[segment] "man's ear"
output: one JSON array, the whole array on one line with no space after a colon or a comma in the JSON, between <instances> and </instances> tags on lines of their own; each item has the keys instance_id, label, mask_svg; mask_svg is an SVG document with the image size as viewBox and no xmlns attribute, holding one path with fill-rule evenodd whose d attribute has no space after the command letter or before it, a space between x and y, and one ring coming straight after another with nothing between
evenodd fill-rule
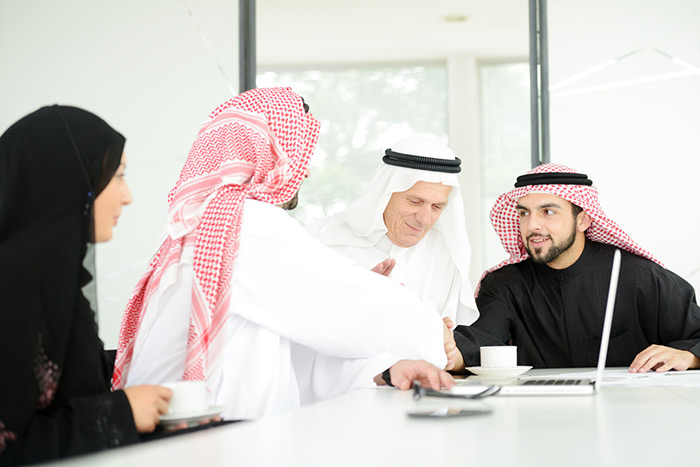
<instances>
[{"instance_id":1,"label":"man's ear","mask_svg":"<svg viewBox=\"0 0 700 467\"><path fill-rule=\"evenodd\" d=\"M585 232L585 231L590 225L592 221L591 217L590 216L587 212L583 211L578 214L577 219L577 230L581 232Z\"/></svg>"}]
</instances>

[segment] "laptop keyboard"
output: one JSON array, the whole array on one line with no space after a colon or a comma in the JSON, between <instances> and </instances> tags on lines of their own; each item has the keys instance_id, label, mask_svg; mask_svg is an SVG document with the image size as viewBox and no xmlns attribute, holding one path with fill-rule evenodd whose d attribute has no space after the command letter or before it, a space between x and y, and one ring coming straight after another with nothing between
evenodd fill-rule
<instances>
[{"instance_id":1,"label":"laptop keyboard","mask_svg":"<svg viewBox=\"0 0 700 467\"><path fill-rule=\"evenodd\" d=\"M577 385L581 384L582 380L580 379L563 379L559 380L552 379L548 380L527 380L521 383L524 385Z\"/></svg>"}]
</instances>

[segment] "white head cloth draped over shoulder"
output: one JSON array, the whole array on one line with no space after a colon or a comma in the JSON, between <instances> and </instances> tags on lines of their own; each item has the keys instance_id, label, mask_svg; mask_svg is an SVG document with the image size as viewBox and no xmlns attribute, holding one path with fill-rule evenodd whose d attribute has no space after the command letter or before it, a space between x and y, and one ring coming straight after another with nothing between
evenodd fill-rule
<instances>
[{"instance_id":1,"label":"white head cloth draped over shoulder","mask_svg":"<svg viewBox=\"0 0 700 467\"><path fill-rule=\"evenodd\" d=\"M478 318L478 312L474 300L472 287L469 280L470 248L466 230L464 208L457 174L404 167L382 163L369 184L366 194L354 201L341 213L333 217L313 234L327 246L371 247L375 245L388 233L383 218L383 214L393 193L407 191L419 181L448 185L453 187L449 195L447 206L431 230L443 237L452 260L459 271L461 281L460 302L467 308L462 314L468 315L452 317L457 324L470 324ZM402 140L393 145L391 150L399 153L445 160L448 164L459 163L458 159L450 148L431 137L423 136L414 136ZM425 237L417 245L409 248L429 247Z\"/></svg>"},{"instance_id":2,"label":"white head cloth draped over shoulder","mask_svg":"<svg viewBox=\"0 0 700 467\"><path fill-rule=\"evenodd\" d=\"M530 193L543 193L555 195L580 207L591 217L591 223L585 234L590 240L616 246L636 255L649 259L663 266L651 253L641 248L637 243L603 212L598 200L598 189L592 185L576 184L559 183L518 185L511 191L500 196L496 201L490 213L490 218L493 226L510 258L487 270L483 275L481 281L488 274L507 265L521 262L529 258L520 234L520 222L516 207L518 200ZM549 163L541 165L529 171L525 175L540 174L578 174L582 178L587 178L585 174L580 174L575 170L560 164Z\"/></svg>"},{"instance_id":3,"label":"white head cloth draped over shoulder","mask_svg":"<svg viewBox=\"0 0 700 467\"><path fill-rule=\"evenodd\" d=\"M177 182L168 197L169 206L167 236L152 260L146 273L139 282L122 319L113 383L115 388L122 388L125 383L142 314L150 297L160 287L166 287L176 281L181 252L185 246L194 245L192 304L184 380L206 380L220 367L225 337L225 325L230 299L230 280L236 255L245 199L250 198L272 204L282 204L293 198L305 176L310 158L317 141L320 124L310 113L306 113L302 99L289 88L267 88L248 91L231 99L212 112L197 135Z\"/></svg>"}]
</instances>

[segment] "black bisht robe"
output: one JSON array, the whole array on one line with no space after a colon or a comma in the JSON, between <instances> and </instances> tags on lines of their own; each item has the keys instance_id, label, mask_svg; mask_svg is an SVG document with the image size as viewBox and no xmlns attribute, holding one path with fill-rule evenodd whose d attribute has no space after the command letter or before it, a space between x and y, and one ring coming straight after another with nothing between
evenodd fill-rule
<instances>
[{"instance_id":1,"label":"black bisht robe","mask_svg":"<svg viewBox=\"0 0 700 467\"><path fill-rule=\"evenodd\" d=\"M486 276L483 281L476 302L481 316L470 326L458 326L454 335L467 367L480 365L479 345L518 345L518 365L531 365L538 368L595 367L597 362L615 247L586 239L584 251L575 264L563 270L556 270L529 260L506 266ZM700 357L700 312L692 286L672 272L647 259L622 250L622 260L606 366L629 366L639 352L654 343L688 351Z\"/></svg>"}]
</instances>

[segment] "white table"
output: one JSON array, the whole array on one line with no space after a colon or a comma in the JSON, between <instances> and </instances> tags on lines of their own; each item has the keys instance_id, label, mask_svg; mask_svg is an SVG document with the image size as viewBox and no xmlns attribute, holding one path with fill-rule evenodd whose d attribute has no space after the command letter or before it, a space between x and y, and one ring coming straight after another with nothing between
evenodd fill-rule
<instances>
[{"instance_id":1,"label":"white table","mask_svg":"<svg viewBox=\"0 0 700 467\"><path fill-rule=\"evenodd\" d=\"M360 390L288 413L270 417L261 421L241 423L67 460L70 465L131 467L141 465L206 465L355 466L370 465L383 466L406 465L437 466L461 465L478 466L528 466L555 465L578 466L643 466L700 465L700 454L696 446L700 441L700 432L696 424L700 417L700 387L603 387L596 396L525 397L493 397L480 402L494 408L491 414L472 417L441 419L414 419L405 415L408 410L446 405L461 406L476 403L454 399L428 398L415 402L411 392L382 388Z\"/></svg>"}]
</instances>

